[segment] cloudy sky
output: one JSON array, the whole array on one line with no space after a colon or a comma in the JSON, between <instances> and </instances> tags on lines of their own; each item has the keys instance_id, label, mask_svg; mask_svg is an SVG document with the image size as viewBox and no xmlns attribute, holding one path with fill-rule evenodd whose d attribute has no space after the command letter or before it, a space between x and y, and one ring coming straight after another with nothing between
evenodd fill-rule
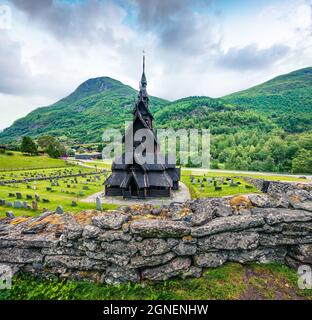
<instances>
[{"instance_id":1,"label":"cloudy sky","mask_svg":"<svg viewBox=\"0 0 312 320\"><path fill-rule=\"evenodd\" d=\"M217 97L258 84L277 75L312 65L312 0L126 0L0 0L0 129L7 127L15 120L40 106L48 105L69 94L82 82L92 77L109 76L137 88L141 70L141 53L145 48L147 59L148 90L150 94L172 100L191 95L204 95Z\"/></svg>"}]
</instances>

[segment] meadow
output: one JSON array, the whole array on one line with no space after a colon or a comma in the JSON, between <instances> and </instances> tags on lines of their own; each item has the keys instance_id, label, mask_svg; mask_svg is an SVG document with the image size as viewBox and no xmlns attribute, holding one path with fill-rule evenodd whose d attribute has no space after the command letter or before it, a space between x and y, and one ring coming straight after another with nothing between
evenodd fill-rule
<instances>
[{"instance_id":1,"label":"meadow","mask_svg":"<svg viewBox=\"0 0 312 320\"><path fill-rule=\"evenodd\" d=\"M31 169L48 168L54 168L65 167L68 165L65 160L49 158L48 156L31 156L25 155L19 152L8 152L6 153L0 153L0 171L23 170Z\"/></svg>"}]
</instances>

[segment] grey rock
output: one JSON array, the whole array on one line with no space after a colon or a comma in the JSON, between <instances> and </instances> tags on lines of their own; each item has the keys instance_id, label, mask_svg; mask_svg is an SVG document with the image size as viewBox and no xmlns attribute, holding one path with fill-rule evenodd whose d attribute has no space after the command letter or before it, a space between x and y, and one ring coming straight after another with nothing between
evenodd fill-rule
<instances>
[{"instance_id":1,"label":"grey rock","mask_svg":"<svg viewBox=\"0 0 312 320\"><path fill-rule=\"evenodd\" d=\"M72 269L89 270L105 270L109 264L93 260L87 257L82 257L63 255L56 255L54 256L46 256L45 258L45 262L46 266L53 267L59 267L61 266Z\"/></svg>"},{"instance_id":2,"label":"grey rock","mask_svg":"<svg viewBox=\"0 0 312 320\"><path fill-rule=\"evenodd\" d=\"M10 248L0 248L0 261L3 263L7 263L5 262L12 263L38 263L42 262L43 258L43 255L37 250L32 249Z\"/></svg>"},{"instance_id":3,"label":"grey rock","mask_svg":"<svg viewBox=\"0 0 312 320\"><path fill-rule=\"evenodd\" d=\"M100 228L107 229L114 229L116 230L121 228L123 224L127 222L129 220L129 216L116 211L111 211L93 217L92 219L92 223Z\"/></svg>"},{"instance_id":4,"label":"grey rock","mask_svg":"<svg viewBox=\"0 0 312 320\"><path fill-rule=\"evenodd\" d=\"M231 216L233 214L232 209L229 205L227 205L221 204L217 206L214 211L214 215L217 217L224 217Z\"/></svg>"},{"instance_id":5,"label":"grey rock","mask_svg":"<svg viewBox=\"0 0 312 320\"><path fill-rule=\"evenodd\" d=\"M177 246L173 248L173 252L174 252L179 256L190 256L195 254L197 250L197 247L195 243L189 243L182 241L180 241L180 242Z\"/></svg>"},{"instance_id":6,"label":"grey rock","mask_svg":"<svg viewBox=\"0 0 312 320\"><path fill-rule=\"evenodd\" d=\"M297 203L293 202L291 203L292 207L296 209L306 210L307 211L312 212L312 201L304 201L302 202L295 202Z\"/></svg>"},{"instance_id":7,"label":"grey rock","mask_svg":"<svg viewBox=\"0 0 312 320\"><path fill-rule=\"evenodd\" d=\"M168 245L167 241L163 239L158 239L152 238L150 239L145 239L141 242L136 244L139 250L139 251L142 256L147 256L158 255L163 254L169 252L171 248L170 245Z\"/></svg>"},{"instance_id":8,"label":"grey rock","mask_svg":"<svg viewBox=\"0 0 312 320\"><path fill-rule=\"evenodd\" d=\"M123 254L127 255L132 256L138 251L137 245L133 242L114 241L112 242L102 242L101 245L102 251L109 254Z\"/></svg>"},{"instance_id":9,"label":"grey rock","mask_svg":"<svg viewBox=\"0 0 312 320\"><path fill-rule=\"evenodd\" d=\"M132 222L130 226L131 231L135 234L138 234L143 237L153 237L153 236L162 238L163 237L179 237L187 235L190 233L190 228L186 226L184 222L179 221L175 221L155 219L151 219L149 220L141 220Z\"/></svg>"},{"instance_id":10,"label":"grey rock","mask_svg":"<svg viewBox=\"0 0 312 320\"><path fill-rule=\"evenodd\" d=\"M260 245L266 247L272 247L285 245L289 245L306 244L312 243L312 235L301 237L295 236L291 236L282 233L278 234L260 234L259 241Z\"/></svg>"},{"instance_id":11,"label":"grey rock","mask_svg":"<svg viewBox=\"0 0 312 320\"><path fill-rule=\"evenodd\" d=\"M280 262L281 264L284 260L287 250L283 247L279 247L275 248L259 248L252 250L239 250L229 251L228 255L228 260L230 261L242 263L254 262L265 263Z\"/></svg>"},{"instance_id":12,"label":"grey rock","mask_svg":"<svg viewBox=\"0 0 312 320\"><path fill-rule=\"evenodd\" d=\"M98 251L100 249L100 245L98 241L92 240L84 240L82 244L82 246L78 247L79 249L91 251Z\"/></svg>"},{"instance_id":13,"label":"grey rock","mask_svg":"<svg viewBox=\"0 0 312 320\"><path fill-rule=\"evenodd\" d=\"M258 227L264 225L264 218L260 215L243 215L241 216L233 216L218 218L215 219L203 226L197 227L192 228L191 233L192 236L202 237L206 235L210 235L227 231L238 231L254 227Z\"/></svg>"},{"instance_id":14,"label":"grey rock","mask_svg":"<svg viewBox=\"0 0 312 320\"><path fill-rule=\"evenodd\" d=\"M125 268L118 266L111 266L107 268L104 280L107 284L117 285L118 284L132 282L138 282L140 278L138 273L135 269L131 269Z\"/></svg>"},{"instance_id":15,"label":"grey rock","mask_svg":"<svg viewBox=\"0 0 312 320\"><path fill-rule=\"evenodd\" d=\"M98 237L99 240L109 242L118 240L127 242L131 240L132 239L132 235L128 233L124 233L126 232L123 230L105 230L105 231L100 233Z\"/></svg>"},{"instance_id":16,"label":"grey rock","mask_svg":"<svg viewBox=\"0 0 312 320\"><path fill-rule=\"evenodd\" d=\"M191 203L190 207L193 213L192 214L189 222L191 226L199 226L205 224L213 219L213 213L214 209L213 207L210 199L197 199Z\"/></svg>"},{"instance_id":17,"label":"grey rock","mask_svg":"<svg viewBox=\"0 0 312 320\"><path fill-rule=\"evenodd\" d=\"M168 262L174 258L175 254L171 252L167 252L169 253L161 254L162 255L145 256L137 255L132 258L130 264L131 268L135 268L150 267L160 265Z\"/></svg>"},{"instance_id":18,"label":"grey rock","mask_svg":"<svg viewBox=\"0 0 312 320\"><path fill-rule=\"evenodd\" d=\"M227 260L228 255L226 253L218 252L207 252L209 253L205 253L199 254L194 256L194 262L196 266L203 267L217 267L223 265Z\"/></svg>"},{"instance_id":19,"label":"grey rock","mask_svg":"<svg viewBox=\"0 0 312 320\"><path fill-rule=\"evenodd\" d=\"M82 237L87 238L97 238L101 231L101 229L95 226L91 225L86 225L83 230Z\"/></svg>"},{"instance_id":20,"label":"grey rock","mask_svg":"<svg viewBox=\"0 0 312 320\"><path fill-rule=\"evenodd\" d=\"M222 249L226 250L245 249L252 249L257 247L259 243L259 234L254 232L242 231L244 232L232 233L225 233L217 234L202 238L198 239L198 244L200 252L205 252L212 249Z\"/></svg>"},{"instance_id":21,"label":"grey rock","mask_svg":"<svg viewBox=\"0 0 312 320\"><path fill-rule=\"evenodd\" d=\"M148 269L144 269L141 274L143 280L144 279L156 281L162 281L167 280L170 278L178 276L188 271L191 266L191 259L187 258L176 258L161 266L153 267Z\"/></svg>"},{"instance_id":22,"label":"grey rock","mask_svg":"<svg viewBox=\"0 0 312 320\"><path fill-rule=\"evenodd\" d=\"M183 272L180 276L182 279L189 278L197 278L201 277L202 272L202 268L195 266L191 266L187 271Z\"/></svg>"},{"instance_id":23,"label":"grey rock","mask_svg":"<svg viewBox=\"0 0 312 320\"><path fill-rule=\"evenodd\" d=\"M121 254L109 254L104 252L100 252L86 251L86 254L89 258L106 262L110 262L114 264L122 267L126 266L129 262L130 261L130 257L129 255Z\"/></svg>"},{"instance_id":24,"label":"grey rock","mask_svg":"<svg viewBox=\"0 0 312 320\"><path fill-rule=\"evenodd\" d=\"M312 244L306 244L304 245L298 245L293 247L289 249L288 254L290 257L300 262L302 263L300 264L312 264Z\"/></svg>"},{"instance_id":25,"label":"grey rock","mask_svg":"<svg viewBox=\"0 0 312 320\"><path fill-rule=\"evenodd\" d=\"M305 222L312 221L312 212L305 211L301 210L283 209L268 209L268 214L265 218L266 222L271 225L283 222L289 223L294 222Z\"/></svg>"},{"instance_id":26,"label":"grey rock","mask_svg":"<svg viewBox=\"0 0 312 320\"><path fill-rule=\"evenodd\" d=\"M64 227L63 234L66 238L67 239L71 240L75 240L81 237L82 235L83 230L82 226L76 223L70 223Z\"/></svg>"},{"instance_id":27,"label":"grey rock","mask_svg":"<svg viewBox=\"0 0 312 320\"><path fill-rule=\"evenodd\" d=\"M259 194L250 194L252 195L248 195L248 197L253 206L259 207L261 208L269 206L269 197L267 195Z\"/></svg>"}]
</instances>

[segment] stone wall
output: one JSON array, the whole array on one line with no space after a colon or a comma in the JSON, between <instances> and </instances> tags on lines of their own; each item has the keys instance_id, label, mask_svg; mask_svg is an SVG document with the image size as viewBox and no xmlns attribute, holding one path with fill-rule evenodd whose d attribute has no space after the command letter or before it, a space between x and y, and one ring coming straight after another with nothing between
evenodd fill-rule
<instances>
[{"instance_id":1,"label":"stone wall","mask_svg":"<svg viewBox=\"0 0 312 320\"><path fill-rule=\"evenodd\" d=\"M29 272L42 277L51 277L56 276L63 279L86 279L114 284L128 281L137 282L146 280L159 281L175 277L199 277L204 268L216 267L230 261L245 263L253 261L261 263L276 262L284 262L294 267L300 264L312 264L312 212L311 208L312 192L305 190L295 191L277 196L255 194L230 198L207 198L172 204L158 208L146 205L127 207L122 207L118 210L109 212L87 211L77 214L67 214L45 213L38 217L5 218L0 220L0 263L10 265L15 272Z\"/></svg>"}]
</instances>

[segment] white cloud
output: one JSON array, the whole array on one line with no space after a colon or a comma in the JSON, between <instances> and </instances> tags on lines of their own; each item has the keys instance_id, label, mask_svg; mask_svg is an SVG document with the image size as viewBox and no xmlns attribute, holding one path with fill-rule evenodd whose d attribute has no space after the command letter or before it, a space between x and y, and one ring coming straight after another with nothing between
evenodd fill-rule
<instances>
[{"instance_id":1,"label":"white cloud","mask_svg":"<svg viewBox=\"0 0 312 320\"><path fill-rule=\"evenodd\" d=\"M103 76L110 76L137 88L141 70L141 51L144 47L147 52L147 64L148 90L150 94L170 99L174 99L190 95L219 96L257 84L279 74L288 72L298 68L312 65L312 23L311 2L302 0L277 1L255 13L242 15L222 14L222 6L216 15L208 1L196 0L195 5L190 1L173 0L159 1L155 7L155 1L145 0L130 0L121 7L119 2L111 0L67 3L59 1L45 0L26 1L12 0L12 29L8 31L0 31L0 107L3 114L0 121L0 128L7 126L15 119L39 106L54 102L70 93L82 82L92 77Z\"/></svg>"}]
</instances>

